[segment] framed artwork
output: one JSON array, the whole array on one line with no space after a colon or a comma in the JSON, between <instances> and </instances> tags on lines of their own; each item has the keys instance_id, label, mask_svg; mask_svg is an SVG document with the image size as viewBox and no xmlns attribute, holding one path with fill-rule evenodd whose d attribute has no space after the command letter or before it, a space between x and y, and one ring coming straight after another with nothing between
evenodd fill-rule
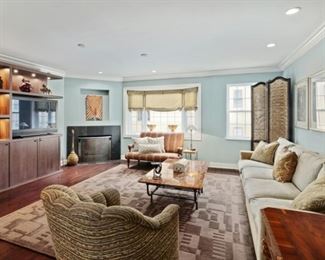
<instances>
[{"instance_id":1,"label":"framed artwork","mask_svg":"<svg viewBox=\"0 0 325 260\"><path fill-rule=\"evenodd\" d=\"M306 78L296 83L295 90L296 88L295 94L296 92L295 98L296 102L295 113L295 126L301 128L308 129L309 127L309 89L308 85L309 81L308 78Z\"/></svg>"},{"instance_id":2,"label":"framed artwork","mask_svg":"<svg viewBox=\"0 0 325 260\"><path fill-rule=\"evenodd\" d=\"M313 75L312 76L310 80L310 93L309 97L310 109L310 114L309 118L310 122L310 129L317 131L320 131L325 132L325 70L322 71L317 73Z\"/></svg>"},{"instance_id":3,"label":"framed artwork","mask_svg":"<svg viewBox=\"0 0 325 260\"><path fill-rule=\"evenodd\" d=\"M103 118L103 97L101 96L91 95L87 95L86 98L86 119L87 121L92 120L97 120L101 121Z\"/></svg>"}]
</instances>

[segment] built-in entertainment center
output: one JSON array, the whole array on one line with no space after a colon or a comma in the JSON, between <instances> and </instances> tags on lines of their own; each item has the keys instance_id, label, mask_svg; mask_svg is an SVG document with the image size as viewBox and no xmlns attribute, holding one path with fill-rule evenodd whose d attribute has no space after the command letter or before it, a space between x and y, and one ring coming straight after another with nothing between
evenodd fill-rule
<instances>
[{"instance_id":1,"label":"built-in entertainment center","mask_svg":"<svg viewBox=\"0 0 325 260\"><path fill-rule=\"evenodd\" d=\"M0 191L55 172L60 170L60 136L57 132L57 114L58 100L64 97L52 94L51 87L51 82L63 78L59 76L10 64L0 63Z\"/></svg>"}]
</instances>

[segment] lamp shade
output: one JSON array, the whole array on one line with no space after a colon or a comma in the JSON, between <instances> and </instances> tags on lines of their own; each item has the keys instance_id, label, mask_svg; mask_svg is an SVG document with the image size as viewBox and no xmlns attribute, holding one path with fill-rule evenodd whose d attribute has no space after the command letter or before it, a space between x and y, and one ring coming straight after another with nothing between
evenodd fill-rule
<instances>
[{"instance_id":1,"label":"lamp shade","mask_svg":"<svg viewBox=\"0 0 325 260\"><path fill-rule=\"evenodd\" d=\"M197 129L198 128L194 125L189 125L187 128L187 130L192 131L194 130L195 132Z\"/></svg>"}]
</instances>

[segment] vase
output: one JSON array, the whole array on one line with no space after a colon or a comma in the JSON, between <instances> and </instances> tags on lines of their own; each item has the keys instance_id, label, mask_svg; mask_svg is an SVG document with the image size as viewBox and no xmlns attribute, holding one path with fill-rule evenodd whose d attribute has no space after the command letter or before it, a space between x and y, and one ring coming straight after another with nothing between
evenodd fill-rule
<instances>
[{"instance_id":1,"label":"vase","mask_svg":"<svg viewBox=\"0 0 325 260\"><path fill-rule=\"evenodd\" d=\"M75 152L74 140L75 138L73 137L75 137L74 133L74 129L71 130L72 134L72 141L71 139L72 146L71 151L68 157L67 158L67 165L69 166L73 166L77 165L79 161L79 157L78 156Z\"/></svg>"}]
</instances>

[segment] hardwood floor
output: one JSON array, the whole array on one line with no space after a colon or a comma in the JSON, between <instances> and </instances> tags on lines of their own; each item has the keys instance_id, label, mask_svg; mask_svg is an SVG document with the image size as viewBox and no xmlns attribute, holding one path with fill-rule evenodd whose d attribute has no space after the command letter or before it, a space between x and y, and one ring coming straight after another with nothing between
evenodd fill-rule
<instances>
[{"instance_id":1,"label":"hardwood floor","mask_svg":"<svg viewBox=\"0 0 325 260\"><path fill-rule=\"evenodd\" d=\"M119 161L112 161L108 163L100 164L81 165L74 167L63 167L61 172L17 187L0 193L0 217L1 217L38 200L42 189L51 184L60 184L70 186L89 178L116 166L123 162ZM31 259L35 260L54 259L50 257L4 241L0 240L0 259L18 259L27 260Z\"/></svg>"}]
</instances>

